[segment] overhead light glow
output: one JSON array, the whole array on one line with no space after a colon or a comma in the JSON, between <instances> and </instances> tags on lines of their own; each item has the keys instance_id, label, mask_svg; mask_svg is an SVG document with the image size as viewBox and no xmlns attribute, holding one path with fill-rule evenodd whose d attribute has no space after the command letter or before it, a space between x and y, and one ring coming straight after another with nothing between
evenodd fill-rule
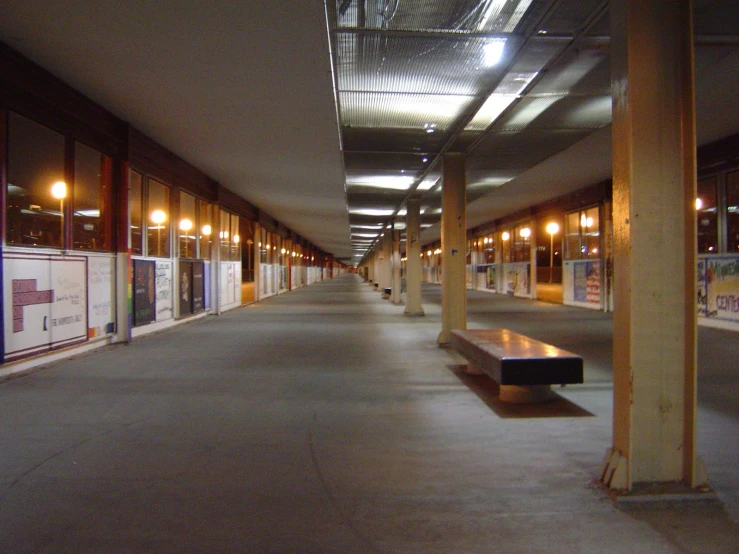
<instances>
[{"instance_id":1,"label":"overhead light glow","mask_svg":"<svg viewBox=\"0 0 739 554\"><path fill-rule=\"evenodd\" d=\"M377 175L366 175L364 176L357 176L347 179L347 186L352 187L368 187L398 190L408 190L412 185L415 179L411 176L397 175L387 175L383 176Z\"/></svg>"},{"instance_id":2,"label":"overhead light glow","mask_svg":"<svg viewBox=\"0 0 739 554\"><path fill-rule=\"evenodd\" d=\"M369 224L351 224L350 226L351 228L362 229L376 229L378 230L383 228L382 224L373 225Z\"/></svg>"},{"instance_id":3,"label":"overhead light glow","mask_svg":"<svg viewBox=\"0 0 739 554\"><path fill-rule=\"evenodd\" d=\"M506 41L505 39L493 39L484 46L484 62L487 67L491 67L497 65L502 59Z\"/></svg>"},{"instance_id":4,"label":"overhead light glow","mask_svg":"<svg viewBox=\"0 0 739 554\"><path fill-rule=\"evenodd\" d=\"M373 238L377 237L377 233L371 233L373 234L365 233L352 233L351 237L360 237Z\"/></svg>"},{"instance_id":5,"label":"overhead light glow","mask_svg":"<svg viewBox=\"0 0 739 554\"><path fill-rule=\"evenodd\" d=\"M394 210L390 209L383 209L361 208L357 208L355 209L350 209L349 212L350 214L363 215L374 216L378 217L389 216L393 215Z\"/></svg>"},{"instance_id":6,"label":"overhead light glow","mask_svg":"<svg viewBox=\"0 0 739 554\"><path fill-rule=\"evenodd\" d=\"M439 176L428 176L421 182L416 190L425 191L429 190L435 186L439 179Z\"/></svg>"},{"instance_id":7,"label":"overhead light glow","mask_svg":"<svg viewBox=\"0 0 739 554\"><path fill-rule=\"evenodd\" d=\"M489 0L481 18L477 26L478 31L490 30L496 32L510 33L513 32L533 0L520 0L512 11L510 8L510 0Z\"/></svg>"}]
</instances>

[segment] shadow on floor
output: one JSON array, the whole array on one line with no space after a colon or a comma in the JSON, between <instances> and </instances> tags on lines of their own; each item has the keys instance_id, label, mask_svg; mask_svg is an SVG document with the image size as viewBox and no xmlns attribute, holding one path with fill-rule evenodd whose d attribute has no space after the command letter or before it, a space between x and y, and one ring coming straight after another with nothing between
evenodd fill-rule
<instances>
[{"instance_id":1,"label":"shadow on floor","mask_svg":"<svg viewBox=\"0 0 739 554\"><path fill-rule=\"evenodd\" d=\"M449 368L456 377L473 392L497 415L501 418L546 418L569 417L594 417L594 414L586 410L557 394L554 387L555 397L553 401L542 404L513 404L500 401L499 396L499 385L486 375L471 375L465 372L466 365L450 365Z\"/></svg>"}]
</instances>

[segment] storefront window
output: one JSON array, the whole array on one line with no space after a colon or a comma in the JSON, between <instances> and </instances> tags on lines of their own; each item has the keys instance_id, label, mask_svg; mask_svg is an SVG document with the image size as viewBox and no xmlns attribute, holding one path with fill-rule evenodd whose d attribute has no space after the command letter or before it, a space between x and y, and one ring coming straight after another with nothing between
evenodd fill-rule
<instances>
[{"instance_id":1,"label":"storefront window","mask_svg":"<svg viewBox=\"0 0 739 554\"><path fill-rule=\"evenodd\" d=\"M112 236L112 223L113 219L111 209L112 187L112 159L91 148L79 143L75 143L73 209L72 219L73 223L72 239L74 248L84 250L111 250Z\"/></svg>"},{"instance_id":2,"label":"storefront window","mask_svg":"<svg viewBox=\"0 0 739 554\"><path fill-rule=\"evenodd\" d=\"M599 257L600 238L599 221L599 210L597 206L588 209L570 213L565 215L565 235L564 233L566 259L572 259L595 258Z\"/></svg>"},{"instance_id":3,"label":"storefront window","mask_svg":"<svg viewBox=\"0 0 739 554\"><path fill-rule=\"evenodd\" d=\"M716 178L712 177L698 181L697 188L696 210L697 218L697 241L699 253L716 253L718 248L717 198L716 193Z\"/></svg>"},{"instance_id":4,"label":"storefront window","mask_svg":"<svg viewBox=\"0 0 739 554\"><path fill-rule=\"evenodd\" d=\"M493 235L490 235L483 238L479 239L479 242L482 243L482 263L487 264L491 264L495 263L495 243Z\"/></svg>"},{"instance_id":5,"label":"storefront window","mask_svg":"<svg viewBox=\"0 0 739 554\"><path fill-rule=\"evenodd\" d=\"M739 253L739 172L735 172L727 175L727 211L726 215L727 227L727 252L732 253Z\"/></svg>"},{"instance_id":6,"label":"storefront window","mask_svg":"<svg viewBox=\"0 0 739 554\"><path fill-rule=\"evenodd\" d=\"M143 209L142 203L143 195L143 175L130 169L129 174L129 196L131 247L132 254L137 255L143 255L142 213Z\"/></svg>"},{"instance_id":7,"label":"storefront window","mask_svg":"<svg viewBox=\"0 0 739 554\"><path fill-rule=\"evenodd\" d=\"M198 227L198 223L196 215L196 201L195 197L187 193L180 191L179 220L177 227L179 257L184 258L196 258L196 235Z\"/></svg>"},{"instance_id":8,"label":"storefront window","mask_svg":"<svg viewBox=\"0 0 739 554\"><path fill-rule=\"evenodd\" d=\"M149 256L164 257L170 257L170 189L165 185L153 179L149 179L147 193L147 251Z\"/></svg>"},{"instance_id":9,"label":"storefront window","mask_svg":"<svg viewBox=\"0 0 739 554\"><path fill-rule=\"evenodd\" d=\"M12 244L57 247L63 247L64 209L68 193L65 181L64 148L65 143L63 135L12 112L8 119L7 216L7 243Z\"/></svg>"},{"instance_id":10,"label":"storefront window","mask_svg":"<svg viewBox=\"0 0 739 554\"><path fill-rule=\"evenodd\" d=\"M268 233L266 229L260 227L260 240L258 244L259 252L259 260L261 264L269 264L269 252Z\"/></svg>"},{"instance_id":11,"label":"storefront window","mask_svg":"<svg viewBox=\"0 0 739 554\"><path fill-rule=\"evenodd\" d=\"M212 226L211 205L202 200L197 200L198 212L198 223L199 229L198 236L199 258L207 260L211 258L212 242L213 233Z\"/></svg>"},{"instance_id":12,"label":"storefront window","mask_svg":"<svg viewBox=\"0 0 739 554\"><path fill-rule=\"evenodd\" d=\"M511 239L513 242L513 261L518 262L530 261L531 247L531 236L532 232L529 225L522 225L514 228Z\"/></svg>"},{"instance_id":13,"label":"storefront window","mask_svg":"<svg viewBox=\"0 0 739 554\"><path fill-rule=\"evenodd\" d=\"M239 218L237 215L231 214L230 221L230 260L235 261L241 261L241 240L239 228Z\"/></svg>"},{"instance_id":14,"label":"storefront window","mask_svg":"<svg viewBox=\"0 0 739 554\"><path fill-rule=\"evenodd\" d=\"M247 282L253 282L255 278L254 273L255 271L254 256L255 224L248 220L242 218L240 221L242 252L242 281Z\"/></svg>"},{"instance_id":15,"label":"storefront window","mask_svg":"<svg viewBox=\"0 0 739 554\"><path fill-rule=\"evenodd\" d=\"M500 234L502 249L502 263L509 263L512 261L512 257L511 252L512 252L511 245L511 231L504 231Z\"/></svg>"},{"instance_id":16,"label":"storefront window","mask_svg":"<svg viewBox=\"0 0 739 554\"><path fill-rule=\"evenodd\" d=\"M219 242L220 248L220 261L227 261L231 259L231 242L232 238L231 221L231 214L224 210L220 210Z\"/></svg>"}]
</instances>

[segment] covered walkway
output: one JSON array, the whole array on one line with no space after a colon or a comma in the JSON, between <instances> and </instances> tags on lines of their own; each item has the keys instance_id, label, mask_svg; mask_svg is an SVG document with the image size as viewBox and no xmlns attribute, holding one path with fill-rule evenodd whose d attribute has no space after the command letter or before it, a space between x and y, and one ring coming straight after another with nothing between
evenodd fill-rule
<instances>
[{"instance_id":1,"label":"covered walkway","mask_svg":"<svg viewBox=\"0 0 739 554\"><path fill-rule=\"evenodd\" d=\"M586 384L557 390L560 400L538 407L500 405L487 378L462 374L462 358L435 345L440 326L439 288L424 289L425 318L408 318L355 275L344 275L256 304L107 349L62 361L0 384L0 552L248 552L587 553L660 552L731 553L739 550L739 341L729 332L700 328L699 448L719 501L615 506L594 483L604 452L611 442L611 316L604 313L469 291L469 328L504 326L584 355Z\"/></svg>"}]
</instances>

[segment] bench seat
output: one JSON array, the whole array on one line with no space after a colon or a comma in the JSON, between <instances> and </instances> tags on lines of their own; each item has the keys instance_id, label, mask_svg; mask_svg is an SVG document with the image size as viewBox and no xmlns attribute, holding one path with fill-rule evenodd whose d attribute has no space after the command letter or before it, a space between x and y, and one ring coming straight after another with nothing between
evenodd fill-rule
<instances>
[{"instance_id":1,"label":"bench seat","mask_svg":"<svg viewBox=\"0 0 739 554\"><path fill-rule=\"evenodd\" d=\"M504 399L504 387L520 387L530 391L539 391L529 401L536 402L535 397L546 397L542 393L553 384L574 384L583 382L583 360L581 356L506 329L478 329L474 330L452 330L450 344L477 369L488 375L501 386L501 399ZM506 394L511 399L516 395Z\"/></svg>"}]
</instances>

